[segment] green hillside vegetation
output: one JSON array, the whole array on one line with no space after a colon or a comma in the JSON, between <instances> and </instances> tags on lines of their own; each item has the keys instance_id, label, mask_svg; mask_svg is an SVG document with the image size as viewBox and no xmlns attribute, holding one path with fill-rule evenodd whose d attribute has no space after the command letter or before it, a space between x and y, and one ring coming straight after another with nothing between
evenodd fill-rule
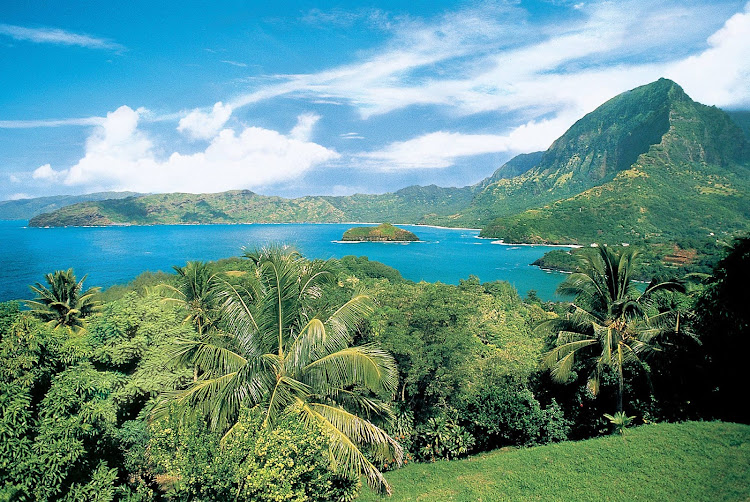
<instances>
[{"instance_id":1,"label":"green hillside vegetation","mask_svg":"<svg viewBox=\"0 0 750 502\"><path fill-rule=\"evenodd\" d=\"M22 309L18 302L0 303L0 500L186 500L307 501L372 499L363 483L384 491L391 487L397 500L632 500L744 500L747 496L750 437L749 426L715 423L660 424L624 430L624 436L599 437L618 430L605 416L621 406L634 425L668 421L727 419L750 424L743 396L748 317L741 293L747 282L750 239L738 240L706 284L695 285L688 291L664 289L642 301L643 291L630 286L631 254L614 251L618 281L609 267L592 276L595 284L617 289L617 295L576 298L576 306L541 302L533 293L522 299L510 284L468 278L455 285L405 281L397 271L361 256L313 262L278 247L212 263L189 262L171 274L145 273L131 283L98 293L69 270L45 275L50 292L36 286L34 310ZM584 337L609 333L608 340L623 339L640 358L624 357L613 367L600 346L575 345L575 360L564 355L574 333L549 328L573 323ZM42 301L67 296L69 303Z\"/></svg>"},{"instance_id":2,"label":"green hillside vegetation","mask_svg":"<svg viewBox=\"0 0 750 502\"><path fill-rule=\"evenodd\" d=\"M653 144L626 169L618 171L610 181L567 198L516 215L499 218L483 230L483 235L503 237L507 242L541 242L586 244L592 242L668 242L691 248L719 239L727 242L736 231L750 229L750 167L746 164L750 158L750 148L740 128L722 111L693 102L679 87L672 83L667 93L670 105L669 128L658 142Z\"/></svg>"},{"instance_id":3,"label":"green hillside vegetation","mask_svg":"<svg viewBox=\"0 0 750 502\"><path fill-rule=\"evenodd\" d=\"M57 210L63 207L87 201L96 201L110 199L117 199L135 196L139 194L132 192L100 192L83 195L64 195L22 199L14 200L0 201L0 220L27 220L37 215Z\"/></svg>"},{"instance_id":4,"label":"green hillside vegetation","mask_svg":"<svg viewBox=\"0 0 750 502\"><path fill-rule=\"evenodd\" d=\"M386 475L394 489L393 501L466 501L618 501L647 500L674 501L743 501L750 495L750 426L728 423L709 423L690 422L679 424L658 424L629 429L624 437L614 436L521 449L495 451L463 460L410 465ZM384 500L369 492L363 492L358 501Z\"/></svg>"},{"instance_id":5,"label":"green hillside vegetation","mask_svg":"<svg viewBox=\"0 0 750 502\"><path fill-rule=\"evenodd\" d=\"M419 241L419 239L413 232L398 228L389 223L383 223L377 226L373 226L357 227L349 229L342 236L342 241L384 241L389 242L408 241Z\"/></svg>"},{"instance_id":6,"label":"green hillside vegetation","mask_svg":"<svg viewBox=\"0 0 750 502\"><path fill-rule=\"evenodd\" d=\"M425 187L408 187L394 193L381 195L370 195L360 194L343 197L324 196L293 199L264 196L246 190L232 191L213 194L185 194L179 193L150 195L141 197L76 204L51 213L39 215L30 221L31 226L72 226L172 224L251 223L276 223L299 222L322 223L356 221L375 221L385 219L402 223L426 223L436 214L453 214L468 204L473 193L473 187L457 188L441 188L433 185Z\"/></svg>"},{"instance_id":7,"label":"green hillside vegetation","mask_svg":"<svg viewBox=\"0 0 750 502\"><path fill-rule=\"evenodd\" d=\"M729 111L727 112L730 117L743 131L747 139L750 141L750 111Z\"/></svg>"},{"instance_id":8,"label":"green hillside vegetation","mask_svg":"<svg viewBox=\"0 0 750 502\"><path fill-rule=\"evenodd\" d=\"M492 218L511 215L577 194L613 179L617 173L627 168L668 130L669 104L667 96L673 83L663 79L652 84L634 89L615 97L579 120L544 153L538 164L520 176L491 184L478 194L466 212L467 217L489 223ZM485 235L492 236L498 233L491 228L485 230Z\"/></svg>"}]
</instances>

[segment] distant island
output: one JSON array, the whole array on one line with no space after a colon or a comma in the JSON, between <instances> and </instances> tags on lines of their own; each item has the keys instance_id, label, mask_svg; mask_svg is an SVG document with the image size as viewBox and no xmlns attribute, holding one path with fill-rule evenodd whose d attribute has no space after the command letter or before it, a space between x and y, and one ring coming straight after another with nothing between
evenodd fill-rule
<instances>
[{"instance_id":1,"label":"distant island","mask_svg":"<svg viewBox=\"0 0 750 502\"><path fill-rule=\"evenodd\" d=\"M375 242L402 242L419 241L419 238L412 232L398 228L389 223L383 223L374 227L357 227L347 230L342 237L342 241L349 241L362 242L366 241Z\"/></svg>"}]
</instances>

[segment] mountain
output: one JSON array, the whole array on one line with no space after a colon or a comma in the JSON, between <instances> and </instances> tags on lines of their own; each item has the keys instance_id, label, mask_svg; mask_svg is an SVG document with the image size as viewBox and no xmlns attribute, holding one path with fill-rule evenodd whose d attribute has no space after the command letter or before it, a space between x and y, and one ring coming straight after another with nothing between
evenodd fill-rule
<instances>
[{"instance_id":1,"label":"mountain","mask_svg":"<svg viewBox=\"0 0 750 502\"><path fill-rule=\"evenodd\" d=\"M740 126L744 133L746 138L750 141L750 111L731 111L727 112L730 117L736 124Z\"/></svg>"},{"instance_id":2,"label":"mountain","mask_svg":"<svg viewBox=\"0 0 750 502\"><path fill-rule=\"evenodd\" d=\"M524 211L494 211L499 217L482 230L484 236L502 238L510 242L590 243L595 242L671 242L690 247L704 245L719 238L725 239L738 231L750 231L750 146L741 128L722 110L693 102L675 82L663 79L616 97L579 121L545 153L539 166L514 179L488 186L475 200L474 205L489 191L494 191L494 205L516 194L527 193L524 202L532 205Z\"/></svg>"},{"instance_id":3,"label":"mountain","mask_svg":"<svg viewBox=\"0 0 750 502\"><path fill-rule=\"evenodd\" d=\"M700 253L717 253L718 245L738 232L750 230L750 146L743 130L724 111L694 102L674 81L662 79L614 97L575 123L546 151L516 156L480 183L462 188L408 187L393 193L378 195L359 194L343 197L304 197L296 199L263 196L247 191L234 191L217 194L165 194L81 203L32 219L31 226L133 224L262 222L364 222L387 221L465 227L483 227L482 235L514 242L582 244L626 242L660 246L655 255L680 254L686 249L701 249L699 253L686 253L700 261ZM734 116L747 127L747 115L736 111Z\"/></svg>"},{"instance_id":4,"label":"mountain","mask_svg":"<svg viewBox=\"0 0 750 502\"><path fill-rule=\"evenodd\" d=\"M371 222L387 220L403 223L415 222L424 224L433 215L453 214L469 204L475 191L472 187L456 188L443 188L432 185L426 187L412 186L393 193L380 195L358 194L350 196L320 196L291 199L260 195L247 190L231 191L213 194L189 194L183 193L159 194L115 200L93 201L65 207L51 213L39 215L30 221L30 226L76 226L212 223L359 222Z\"/></svg>"},{"instance_id":5,"label":"mountain","mask_svg":"<svg viewBox=\"0 0 750 502\"><path fill-rule=\"evenodd\" d=\"M27 220L39 214L50 212L66 206L87 201L95 201L109 199L115 199L135 196L140 195L134 192L101 192L83 195L62 195L4 201L0 201L0 220Z\"/></svg>"}]
</instances>

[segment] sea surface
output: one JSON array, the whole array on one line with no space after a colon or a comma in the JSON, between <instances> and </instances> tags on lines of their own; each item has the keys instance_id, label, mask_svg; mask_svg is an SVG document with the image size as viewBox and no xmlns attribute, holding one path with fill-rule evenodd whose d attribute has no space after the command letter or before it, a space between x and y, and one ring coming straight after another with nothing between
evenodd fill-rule
<instances>
[{"instance_id":1,"label":"sea surface","mask_svg":"<svg viewBox=\"0 0 750 502\"><path fill-rule=\"evenodd\" d=\"M172 272L172 265L182 265L191 260L212 260L241 255L244 249L250 250L273 244L292 245L308 258L338 258L348 255L365 256L398 269L405 278L412 280L455 284L471 275L477 276L482 282L504 280L513 284L522 296L533 288L542 299L555 300L554 290L564 277L561 273L545 271L529 265L552 247L543 246L519 246L498 244L478 237L479 230L449 229L422 226L398 225L415 233L422 241L411 243L343 243L338 241L352 224L259 224L237 225L180 225L80 228L29 228L26 221L0 221L0 301L32 298L29 285L43 281L44 274L61 269L73 268L79 278L88 273L85 287L98 286L105 287L129 282L145 270Z\"/></svg>"}]
</instances>

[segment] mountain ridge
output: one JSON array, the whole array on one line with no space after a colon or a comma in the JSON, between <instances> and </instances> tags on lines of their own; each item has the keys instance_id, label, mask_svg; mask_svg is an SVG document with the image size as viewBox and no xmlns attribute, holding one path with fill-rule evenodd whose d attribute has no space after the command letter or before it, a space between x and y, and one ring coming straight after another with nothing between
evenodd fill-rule
<instances>
[{"instance_id":1,"label":"mountain ridge","mask_svg":"<svg viewBox=\"0 0 750 502\"><path fill-rule=\"evenodd\" d=\"M81 195L60 195L0 201L0 220L28 220L39 214L56 210L76 203L95 200L102 200L124 198L142 195L136 192L99 192Z\"/></svg>"}]
</instances>

